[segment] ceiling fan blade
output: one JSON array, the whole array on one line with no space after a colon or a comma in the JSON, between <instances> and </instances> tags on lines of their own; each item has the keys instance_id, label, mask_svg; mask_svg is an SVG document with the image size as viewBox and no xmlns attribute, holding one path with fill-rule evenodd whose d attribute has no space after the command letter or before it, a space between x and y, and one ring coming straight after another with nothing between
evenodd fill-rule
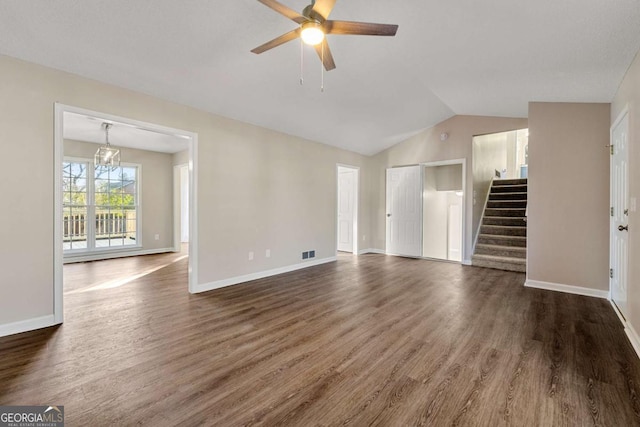
<instances>
[{"instance_id":1,"label":"ceiling fan blade","mask_svg":"<svg viewBox=\"0 0 640 427\"><path fill-rule=\"evenodd\" d=\"M290 41L295 39L299 37L300 30L302 29L298 28L282 35L270 41L251 50L254 54L259 54Z\"/></svg>"},{"instance_id":2,"label":"ceiling fan blade","mask_svg":"<svg viewBox=\"0 0 640 427\"><path fill-rule=\"evenodd\" d=\"M370 23L347 21L334 21L328 20L323 24L325 29L325 34L348 35L365 35L388 36L395 36L399 25Z\"/></svg>"},{"instance_id":3,"label":"ceiling fan blade","mask_svg":"<svg viewBox=\"0 0 640 427\"><path fill-rule=\"evenodd\" d=\"M336 0L316 0L313 6L312 10L322 16L326 20L329 16L334 6L335 6Z\"/></svg>"},{"instance_id":4,"label":"ceiling fan blade","mask_svg":"<svg viewBox=\"0 0 640 427\"><path fill-rule=\"evenodd\" d=\"M306 18L300 14L275 0L257 0L262 3L268 7L290 19L299 24L301 24L307 21L307 18Z\"/></svg>"},{"instance_id":5,"label":"ceiling fan blade","mask_svg":"<svg viewBox=\"0 0 640 427\"><path fill-rule=\"evenodd\" d=\"M336 66L326 38L320 43L314 46L315 49L326 70L326 71L330 71L336 68Z\"/></svg>"}]
</instances>

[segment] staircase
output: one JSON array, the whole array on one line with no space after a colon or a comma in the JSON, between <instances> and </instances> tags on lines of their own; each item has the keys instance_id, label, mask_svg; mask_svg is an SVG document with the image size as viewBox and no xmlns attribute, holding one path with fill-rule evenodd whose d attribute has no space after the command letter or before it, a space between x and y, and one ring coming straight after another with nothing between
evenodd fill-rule
<instances>
[{"instance_id":1,"label":"staircase","mask_svg":"<svg viewBox=\"0 0 640 427\"><path fill-rule=\"evenodd\" d=\"M511 271L526 272L526 221L525 214L527 202L527 179L499 179L493 181L479 233L478 239L472 259L472 265Z\"/></svg>"}]
</instances>

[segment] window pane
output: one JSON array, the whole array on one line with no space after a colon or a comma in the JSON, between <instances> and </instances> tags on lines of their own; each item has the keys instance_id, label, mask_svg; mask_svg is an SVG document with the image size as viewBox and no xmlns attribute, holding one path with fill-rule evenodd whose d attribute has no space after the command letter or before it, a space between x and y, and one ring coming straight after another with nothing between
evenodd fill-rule
<instances>
[{"instance_id":1,"label":"window pane","mask_svg":"<svg viewBox=\"0 0 640 427\"><path fill-rule=\"evenodd\" d=\"M70 184L72 192L73 191L86 191L87 182L86 178L75 178L70 180Z\"/></svg>"},{"instance_id":2,"label":"window pane","mask_svg":"<svg viewBox=\"0 0 640 427\"><path fill-rule=\"evenodd\" d=\"M108 179L109 170L108 166L97 165L95 168L94 177L97 179Z\"/></svg>"},{"instance_id":3,"label":"window pane","mask_svg":"<svg viewBox=\"0 0 640 427\"><path fill-rule=\"evenodd\" d=\"M77 162L73 162L69 163L69 176L73 178L85 178L88 176L86 175L87 169L87 163Z\"/></svg>"},{"instance_id":4,"label":"window pane","mask_svg":"<svg viewBox=\"0 0 640 427\"><path fill-rule=\"evenodd\" d=\"M95 205L98 206L109 206L109 193L95 193Z\"/></svg>"},{"instance_id":5,"label":"window pane","mask_svg":"<svg viewBox=\"0 0 640 427\"><path fill-rule=\"evenodd\" d=\"M74 192L70 193L70 204L74 205L85 206L86 204L86 193L84 192Z\"/></svg>"},{"instance_id":6,"label":"window pane","mask_svg":"<svg viewBox=\"0 0 640 427\"><path fill-rule=\"evenodd\" d=\"M137 179L137 168L135 167L123 167L122 170L122 175L121 179L124 181L136 181Z\"/></svg>"},{"instance_id":7,"label":"window pane","mask_svg":"<svg viewBox=\"0 0 640 427\"><path fill-rule=\"evenodd\" d=\"M96 179L95 182L95 191L98 192L108 192L109 188L109 180L107 179Z\"/></svg>"},{"instance_id":8,"label":"window pane","mask_svg":"<svg viewBox=\"0 0 640 427\"><path fill-rule=\"evenodd\" d=\"M86 207L74 207L70 208L67 208L64 217L66 218L63 222L63 238L71 242L71 249L86 248L87 232L87 216Z\"/></svg>"},{"instance_id":9,"label":"window pane","mask_svg":"<svg viewBox=\"0 0 640 427\"><path fill-rule=\"evenodd\" d=\"M87 172L89 163L83 162L65 161L63 164L63 210L62 223L63 245L63 250L72 250L85 249L87 245L88 222L87 219Z\"/></svg>"}]
</instances>

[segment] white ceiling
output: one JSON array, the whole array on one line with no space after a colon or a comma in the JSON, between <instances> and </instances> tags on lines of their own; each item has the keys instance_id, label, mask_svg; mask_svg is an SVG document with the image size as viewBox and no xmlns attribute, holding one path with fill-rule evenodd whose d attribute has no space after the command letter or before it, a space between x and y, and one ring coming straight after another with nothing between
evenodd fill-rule
<instances>
[{"instance_id":1,"label":"white ceiling","mask_svg":"<svg viewBox=\"0 0 640 427\"><path fill-rule=\"evenodd\" d=\"M399 2L376 0L339 0L330 18L399 24L397 37L328 36L338 69L325 74L325 93L320 92L320 62L309 48L305 57L305 85L299 86L300 44L294 41L257 56L249 50L295 27L293 23L254 0L134 0L3 0L0 4L0 53L12 56L156 96L254 124L366 154L373 154L417 132L456 114L527 117L527 101L610 102L626 70L640 46L640 2L636 0L484 0L404 0ZM281 0L285 4L301 12L308 0Z\"/></svg>"},{"instance_id":2,"label":"white ceiling","mask_svg":"<svg viewBox=\"0 0 640 427\"><path fill-rule=\"evenodd\" d=\"M63 120L63 138L100 144L104 144L106 135L102 125L106 122L112 125L109 131L109 142L116 147L123 147L167 153L175 153L189 149L189 140L183 137L143 129L127 124L69 112L65 112Z\"/></svg>"}]
</instances>

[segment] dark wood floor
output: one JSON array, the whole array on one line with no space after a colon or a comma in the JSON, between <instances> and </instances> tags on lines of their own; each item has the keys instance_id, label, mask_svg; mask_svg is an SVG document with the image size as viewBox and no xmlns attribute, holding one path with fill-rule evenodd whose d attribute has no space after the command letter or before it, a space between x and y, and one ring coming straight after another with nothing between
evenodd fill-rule
<instances>
[{"instance_id":1,"label":"dark wood floor","mask_svg":"<svg viewBox=\"0 0 640 427\"><path fill-rule=\"evenodd\" d=\"M76 279L65 296L65 325L0 339L0 404L64 404L68 426L133 425L346 425L592 426L640 426L640 362L627 341L618 319L606 300L523 288L524 274L379 255L357 257L341 256L337 262L203 294L189 295L186 289L186 259L178 260L133 281L113 286L94 287L81 279L90 276L95 264L69 266L67 277ZM162 256L137 259L162 266Z\"/></svg>"}]
</instances>

